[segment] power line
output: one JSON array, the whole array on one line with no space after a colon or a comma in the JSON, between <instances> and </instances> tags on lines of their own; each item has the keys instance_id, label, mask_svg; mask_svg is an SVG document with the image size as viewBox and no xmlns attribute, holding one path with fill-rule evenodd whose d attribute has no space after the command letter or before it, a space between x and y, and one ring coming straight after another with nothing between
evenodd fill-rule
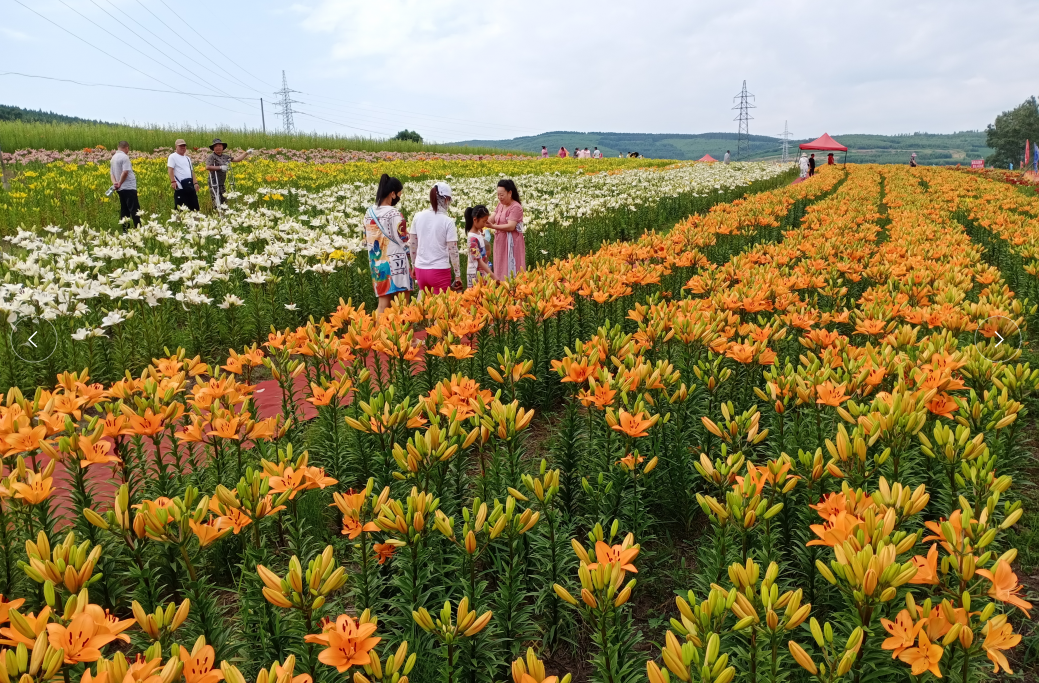
<instances>
[{"instance_id":1,"label":"power line","mask_svg":"<svg viewBox=\"0 0 1039 683\"><path fill-rule=\"evenodd\" d=\"M203 87L207 87L206 83L201 82L174 69L167 64L162 62L147 54L138 48L127 43L127 46L143 56L175 74L179 75L194 83ZM62 4L72 11L117 40L121 40L121 38L77 10L63 0L57 0ZM225 110L240 114L249 115L244 112L224 107ZM172 61L178 61L173 58L159 50L160 54ZM127 27L134 35L140 38L138 34Z\"/></svg>"},{"instance_id":2,"label":"power line","mask_svg":"<svg viewBox=\"0 0 1039 683\"><path fill-rule=\"evenodd\" d=\"M236 62L223 52L215 45L212 45L213 49L238 68L265 86L271 87L271 84L257 77ZM163 0L159 0L169 11L204 41L208 40L203 36L189 23L185 20Z\"/></svg>"},{"instance_id":3,"label":"power line","mask_svg":"<svg viewBox=\"0 0 1039 683\"><path fill-rule=\"evenodd\" d=\"M19 0L13 0L18 4L68 34L87 45L107 56L116 62L122 61L110 53L81 37L28 6ZM124 64L129 68L167 87L175 90L180 94L188 94L130 64ZM241 113L216 104L199 100L205 104L236 113Z\"/></svg>"},{"instance_id":4,"label":"power line","mask_svg":"<svg viewBox=\"0 0 1039 683\"><path fill-rule=\"evenodd\" d=\"M172 94L218 98L235 99L248 99L257 101L261 98L243 98L227 95L216 95L205 93L194 93L177 90L167 90L143 87L139 86L131 86L102 83L87 83L71 79L53 77L15 72L0 72L0 76L5 75L11 75L70 83L90 87L105 87L125 89Z\"/></svg>"},{"instance_id":5,"label":"power line","mask_svg":"<svg viewBox=\"0 0 1039 683\"><path fill-rule=\"evenodd\" d=\"M389 134L385 132L375 131L354 126L337 121L317 116L301 111L296 111L295 113L312 118L330 123L352 129L370 133L389 137Z\"/></svg>"},{"instance_id":6,"label":"power line","mask_svg":"<svg viewBox=\"0 0 1039 683\"><path fill-rule=\"evenodd\" d=\"M214 60L213 64L225 74L242 86L252 90L255 92L263 94L264 91L260 91L254 87L249 85L234 75ZM148 7L141 2L140 0L135 1L165 27L169 30L171 34L178 35L174 29ZM197 47L189 43L193 49L201 55L205 56L204 52ZM114 5L111 0L108 0L110 4ZM168 45L170 44L164 40L164 41Z\"/></svg>"}]
</instances>

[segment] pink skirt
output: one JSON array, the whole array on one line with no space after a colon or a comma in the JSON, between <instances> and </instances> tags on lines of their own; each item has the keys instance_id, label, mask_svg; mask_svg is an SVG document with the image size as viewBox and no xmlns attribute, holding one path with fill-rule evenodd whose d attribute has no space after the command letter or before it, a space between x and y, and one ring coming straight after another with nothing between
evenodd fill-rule
<instances>
[{"instance_id":1,"label":"pink skirt","mask_svg":"<svg viewBox=\"0 0 1039 683\"><path fill-rule=\"evenodd\" d=\"M419 291L428 289L435 294L443 292L449 289L453 281L451 268L439 269L426 269L416 268L415 271Z\"/></svg>"}]
</instances>

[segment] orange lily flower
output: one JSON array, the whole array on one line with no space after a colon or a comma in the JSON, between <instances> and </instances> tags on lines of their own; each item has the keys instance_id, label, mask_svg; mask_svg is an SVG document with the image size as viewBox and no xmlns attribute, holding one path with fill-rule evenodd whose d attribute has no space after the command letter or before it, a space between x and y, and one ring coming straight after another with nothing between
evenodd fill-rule
<instances>
[{"instance_id":1,"label":"orange lily flower","mask_svg":"<svg viewBox=\"0 0 1039 683\"><path fill-rule=\"evenodd\" d=\"M84 458L80 460L80 467L85 468L92 465L119 462L119 458L111 453L112 444L108 441L100 439L96 442L92 443L85 439L81 439L80 448L82 454Z\"/></svg>"},{"instance_id":2,"label":"orange lily flower","mask_svg":"<svg viewBox=\"0 0 1039 683\"><path fill-rule=\"evenodd\" d=\"M1013 673L1005 656L1001 651L1011 649L1019 644L1022 638L1020 634L1014 634L1012 625L1006 622L1006 614L992 617L985 625L983 631L986 637L982 645L988 658L994 665L993 673L999 673L1001 667L1008 673Z\"/></svg>"},{"instance_id":3,"label":"orange lily flower","mask_svg":"<svg viewBox=\"0 0 1039 683\"><path fill-rule=\"evenodd\" d=\"M153 436L163 430L165 426L162 416L155 415L151 408L147 408L144 415L138 415L131 410L127 406L123 406L123 412L130 421L130 427L133 433L144 436Z\"/></svg>"},{"instance_id":4,"label":"orange lily flower","mask_svg":"<svg viewBox=\"0 0 1039 683\"><path fill-rule=\"evenodd\" d=\"M71 665L83 662L94 662L101 658L100 649L117 637L105 629L99 629L99 625L89 613L83 612L74 617L67 627L57 623L47 624L48 640L51 647L64 649L64 662Z\"/></svg>"},{"instance_id":5,"label":"orange lily flower","mask_svg":"<svg viewBox=\"0 0 1039 683\"><path fill-rule=\"evenodd\" d=\"M842 511L822 525L811 525L810 529L820 538L806 542L808 546L817 545L834 547L839 546L854 534L858 527L862 525L863 521L853 515Z\"/></svg>"},{"instance_id":6,"label":"orange lily flower","mask_svg":"<svg viewBox=\"0 0 1039 683\"><path fill-rule=\"evenodd\" d=\"M216 683L224 678L223 672L219 668L213 669L215 661L215 652L212 646L206 645L189 654L187 647L181 647L179 651L179 657L183 663L183 673L186 683Z\"/></svg>"},{"instance_id":7,"label":"orange lily flower","mask_svg":"<svg viewBox=\"0 0 1039 683\"><path fill-rule=\"evenodd\" d=\"M882 642L882 648L886 650L892 650L892 659L896 658L905 650L913 645L919 632L925 624L926 620L915 622L907 609L902 609L898 614L895 621L881 618L881 623L883 627L891 636Z\"/></svg>"},{"instance_id":8,"label":"orange lily flower","mask_svg":"<svg viewBox=\"0 0 1039 683\"><path fill-rule=\"evenodd\" d=\"M614 425L610 428L633 438L643 437L648 435L647 429L655 425L660 416L654 416L649 419L644 419L644 412L640 411L633 415L622 409L619 415L619 424Z\"/></svg>"},{"instance_id":9,"label":"orange lily flower","mask_svg":"<svg viewBox=\"0 0 1039 683\"><path fill-rule=\"evenodd\" d=\"M373 623L358 623L348 615L344 614L338 617L334 623L328 623L322 634L310 634L305 637L305 642L325 645L327 647L319 653L319 661L327 665L336 667L338 673L343 673L353 666L363 666L370 662L370 650L381 641L381 637L371 637L377 626Z\"/></svg>"},{"instance_id":10,"label":"orange lily flower","mask_svg":"<svg viewBox=\"0 0 1039 683\"><path fill-rule=\"evenodd\" d=\"M1030 616L1029 611L1032 607L1031 603L1025 600L1019 595L1023 587L1018 581L1017 576L1005 560L1000 559L996 565L994 573L984 569L977 569L976 573L988 579L992 584L987 594L991 597L1002 602L1016 606Z\"/></svg>"},{"instance_id":11,"label":"orange lily flower","mask_svg":"<svg viewBox=\"0 0 1039 683\"><path fill-rule=\"evenodd\" d=\"M845 388L843 384L834 386L829 380L820 384L816 387L817 399L816 403L833 407L837 407L851 398L845 395Z\"/></svg>"},{"instance_id":12,"label":"orange lily flower","mask_svg":"<svg viewBox=\"0 0 1039 683\"><path fill-rule=\"evenodd\" d=\"M938 664L944 653L944 649L939 645L930 642L925 632L920 632L919 637L919 643L917 647L905 649L898 658L905 663L910 665L912 674L916 676L922 675L925 671L929 671L939 678L943 677Z\"/></svg>"},{"instance_id":13,"label":"orange lily flower","mask_svg":"<svg viewBox=\"0 0 1039 683\"><path fill-rule=\"evenodd\" d=\"M17 610L26 601L21 598L9 601L4 600L4 595L0 594L0 624L7 623L9 619L9 610L13 609Z\"/></svg>"},{"instance_id":14,"label":"orange lily flower","mask_svg":"<svg viewBox=\"0 0 1039 683\"><path fill-rule=\"evenodd\" d=\"M589 571L596 569L601 564L620 564L623 571L629 571L633 573L638 573L636 568L632 563L639 553L640 549L637 545L626 549L622 544L611 546L602 541L597 541L595 548L597 562L588 565Z\"/></svg>"},{"instance_id":15,"label":"orange lily flower","mask_svg":"<svg viewBox=\"0 0 1039 683\"><path fill-rule=\"evenodd\" d=\"M36 505L45 500L51 495L52 491L53 476L48 476L44 477L43 474L30 470L27 474L27 482L14 482L11 487L15 492L15 497L20 499L29 505Z\"/></svg>"},{"instance_id":16,"label":"orange lily flower","mask_svg":"<svg viewBox=\"0 0 1039 683\"><path fill-rule=\"evenodd\" d=\"M637 457L632 453L620 459L615 463L621 465L626 469L630 471L635 470L636 466L646 460L644 456L639 456Z\"/></svg>"},{"instance_id":17,"label":"orange lily flower","mask_svg":"<svg viewBox=\"0 0 1039 683\"><path fill-rule=\"evenodd\" d=\"M389 543L377 543L373 545L373 549L379 559L379 564L384 564L387 560L391 558L396 551L397 546Z\"/></svg>"},{"instance_id":18,"label":"orange lily flower","mask_svg":"<svg viewBox=\"0 0 1039 683\"><path fill-rule=\"evenodd\" d=\"M189 526L198 538L201 547L205 547L220 539L232 530L229 526L222 528L211 522L198 523L193 520L189 520Z\"/></svg>"},{"instance_id":19,"label":"orange lily flower","mask_svg":"<svg viewBox=\"0 0 1039 683\"><path fill-rule=\"evenodd\" d=\"M928 552L926 558L918 555L911 558L912 563L916 566L917 572L909 582L911 584L938 584L937 570L938 556L938 548L937 544L932 544Z\"/></svg>"},{"instance_id":20,"label":"orange lily flower","mask_svg":"<svg viewBox=\"0 0 1039 683\"><path fill-rule=\"evenodd\" d=\"M40 425L34 428L30 427L22 427L16 432L4 437L5 442L12 448L7 454L14 454L32 451L38 449L42 440L47 436L47 429L45 425Z\"/></svg>"}]
</instances>

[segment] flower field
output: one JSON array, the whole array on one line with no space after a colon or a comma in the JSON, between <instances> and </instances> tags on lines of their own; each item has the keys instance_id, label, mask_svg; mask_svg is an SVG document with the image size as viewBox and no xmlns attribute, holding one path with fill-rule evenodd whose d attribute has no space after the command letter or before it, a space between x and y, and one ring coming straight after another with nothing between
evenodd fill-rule
<instances>
[{"instance_id":1,"label":"flower field","mask_svg":"<svg viewBox=\"0 0 1039 683\"><path fill-rule=\"evenodd\" d=\"M365 181L340 182L328 189L307 191L264 187L236 199L243 208L220 215L188 214L163 221L153 219L127 232L81 225L68 229L20 230L6 241L12 248L0 264L0 315L9 320L38 317L52 322L60 342L46 364L18 363L6 336L0 344L0 390L15 384L30 389L61 372L89 366L97 380L115 381L127 370L137 373L168 348L182 347L209 362L222 360L228 349L263 340L270 328L294 327L333 312L341 298L375 304L366 262L355 257L362 248L361 218L375 191L369 164ZM747 192L776 186L790 174L785 167L762 164L687 164L667 168L567 174L545 173L513 176L523 189L529 260L535 262L590 251L606 240L631 237ZM465 176L470 167L454 162L445 168L463 174L453 178L457 208L479 203L494 207L497 175ZM402 206L409 217L428 205L429 180L407 182ZM288 164L282 173L333 167ZM516 162L516 169L551 168L551 163ZM511 168L491 162L483 167L485 172ZM422 161L403 170L426 170Z\"/></svg>"},{"instance_id":2,"label":"flower field","mask_svg":"<svg viewBox=\"0 0 1039 683\"><path fill-rule=\"evenodd\" d=\"M63 373L33 392L11 388L0 404L0 683L971 681L1035 675L1033 511L1025 508L1033 469L1038 370L1030 365L1036 320L1039 202L1019 190L968 172L895 166L824 167L813 179L785 185L789 176L751 174L750 167L709 172L745 174L703 185L701 212L643 233L615 218L619 205L585 217L565 205L552 217L551 189L530 178L533 237L604 225L588 248L553 253L510 283L486 282L407 304L400 300L378 321L360 299L339 301L335 272L352 273L359 291L367 274L337 263L313 320L274 319L262 345L236 345L216 360L195 349L154 353L145 367L100 381L89 370ZM48 248L82 271L48 290L43 263L27 302L48 292L92 286L86 273L104 272L106 288L133 269L159 268L169 252L193 280L219 262L206 260L206 240L228 241L229 283L245 274L223 221L254 221L256 241L295 223L316 229L271 273L302 292L318 288L289 271L329 261L326 249L347 250L356 192L348 187L300 193L297 209L246 208L226 218L148 223L133 243L99 242L105 232L84 229L38 243L21 234L27 252ZM564 194L586 192L582 207L625 190L614 179L667 188L648 179L691 170L630 171L614 176L574 176ZM118 341L118 329L147 316L147 292L131 317L89 337L104 352L88 359L109 374L120 342L132 347L149 327ZM635 213L672 201L674 191L644 189ZM255 300L284 307L284 290L250 282ZM214 300L220 291L208 283L177 284ZM118 272L118 249L137 249L135 264ZM467 198L489 190L457 182ZM6 280L30 281L22 264Z\"/></svg>"},{"instance_id":3,"label":"flower field","mask_svg":"<svg viewBox=\"0 0 1039 683\"><path fill-rule=\"evenodd\" d=\"M439 158L336 162L318 154L312 159L300 153L260 150L255 158L233 165L235 190L248 197L259 192L260 198L271 194L267 188L283 197L299 191L314 192L348 183L375 184L382 173L430 183L439 179L494 175L519 176L559 173L596 173L641 168L659 168L669 165L668 161L637 159L609 159L587 160L566 159L500 158L489 161L473 157L450 160ZM11 182L9 191L0 190L0 234L11 234L17 227L29 228L48 225L72 225L117 226L119 198L103 196L110 184L108 160L112 152L106 152L102 158L90 154L85 164L82 157L42 164L29 164ZM137 155L133 162L142 209L145 215L168 218L174 207L166 166L169 150L157 154ZM203 165L208 149L191 153L201 188L200 202L205 210L213 209L208 190L208 175Z\"/></svg>"}]
</instances>

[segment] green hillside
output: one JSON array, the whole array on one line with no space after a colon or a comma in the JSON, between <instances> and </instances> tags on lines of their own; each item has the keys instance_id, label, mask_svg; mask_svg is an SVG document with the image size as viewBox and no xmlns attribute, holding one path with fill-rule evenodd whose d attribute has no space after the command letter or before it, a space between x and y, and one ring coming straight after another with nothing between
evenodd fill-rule
<instances>
[{"instance_id":1,"label":"green hillside","mask_svg":"<svg viewBox=\"0 0 1039 683\"><path fill-rule=\"evenodd\" d=\"M73 116L67 116L47 111L40 110L24 109L16 106L0 105L0 121L17 121L29 123L85 123L107 125L112 125L104 122L81 118Z\"/></svg>"},{"instance_id":2,"label":"green hillside","mask_svg":"<svg viewBox=\"0 0 1039 683\"><path fill-rule=\"evenodd\" d=\"M563 146L570 150L576 147L593 149L596 145L607 156L616 156L620 153L639 152L648 158L697 159L707 153L720 160L728 148L735 155L737 135L732 133L672 134L590 133L555 131L535 136L521 137L508 140L473 140L454 143L460 145L494 146L538 153L544 144L553 155ZM918 162L923 165L952 165L986 157L993 152L985 144L985 133L981 131L967 131L949 134L917 133L891 136L863 134L833 135L841 144L849 147L848 161L859 163L908 163L911 154L916 151ZM776 137L752 135L750 139L750 152L744 157L749 160L780 159L782 140ZM796 153L798 145L818 136L790 141L791 155ZM843 160L843 153L837 159Z\"/></svg>"}]
</instances>

